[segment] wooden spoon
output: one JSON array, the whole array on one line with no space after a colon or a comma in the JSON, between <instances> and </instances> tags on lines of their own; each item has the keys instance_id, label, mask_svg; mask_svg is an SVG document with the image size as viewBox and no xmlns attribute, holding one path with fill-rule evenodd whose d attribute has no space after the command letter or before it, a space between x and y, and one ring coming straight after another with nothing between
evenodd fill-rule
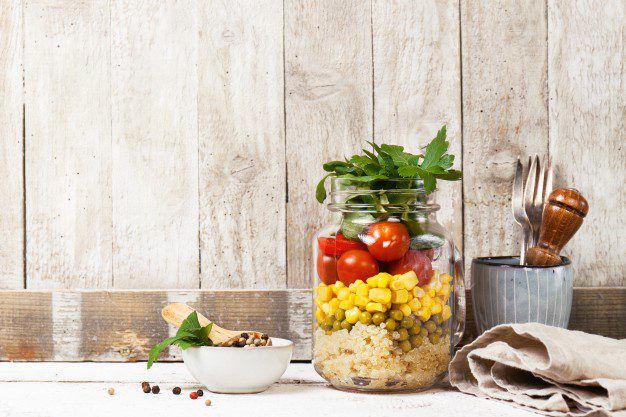
<instances>
[{"instance_id":1,"label":"wooden spoon","mask_svg":"<svg viewBox=\"0 0 626 417\"><path fill-rule=\"evenodd\" d=\"M246 333L260 339L263 333L255 331L238 331L225 329L213 323L209 337L216 346L232 346L240 338L242 333ZM162 309L162 316L165 321L177 327L179 327L186 318L195 310L186 304L178 303L174 303L167 306ZM213 322L198 312L197 313L199 322L201 326L205 326ZM271 339L268 339L266 346L271 346Z\"/></svg>"}]
</instances>

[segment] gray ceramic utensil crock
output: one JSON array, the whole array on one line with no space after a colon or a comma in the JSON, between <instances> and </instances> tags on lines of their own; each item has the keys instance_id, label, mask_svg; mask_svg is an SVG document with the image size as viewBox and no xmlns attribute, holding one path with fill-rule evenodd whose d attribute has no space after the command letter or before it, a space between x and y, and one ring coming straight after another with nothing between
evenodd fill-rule
<instances>
[{"instance_id":1,"label":"gray ceramic utensil crock","mask_svg":"<svg viewBox=\"0 0 626 417\"><path fill-rule=\"evenodd\" d=\"M534 322L566 328L570 317L573 289L573 277L570 259L563 257L563 265L548 267L540 267L519 265L519 257L485 257L473 259L471 276L473 309L477 330L481 333L496 325L508 323L521 323Z\"/></svg>"}]
</instances>

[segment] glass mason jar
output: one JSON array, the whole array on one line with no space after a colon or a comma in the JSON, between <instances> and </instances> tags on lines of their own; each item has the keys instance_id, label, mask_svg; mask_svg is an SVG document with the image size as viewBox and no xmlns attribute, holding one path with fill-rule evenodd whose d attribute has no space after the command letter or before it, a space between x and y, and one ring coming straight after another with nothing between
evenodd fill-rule
<instances>
[{"instance_id":1,"label":"glass mason jar","mask_svg":"<svg viewBox=\"0 0 626 417\"><path fill-rule=\"evenodd\" d=\"M350 179L331 178L331 200L327 207L333 213L332 222L316 235L313 244L314 274L314 348L313 361L316 372L337 388L362 391L394 391L421 390L431 387L445 375L456 343L460 340L464 327L465 298L461 257L443 227L437 223L435 214L439 207L424 190L422 181L402 179L378 180L365 186Z\"/></svg>"}]
</instances>

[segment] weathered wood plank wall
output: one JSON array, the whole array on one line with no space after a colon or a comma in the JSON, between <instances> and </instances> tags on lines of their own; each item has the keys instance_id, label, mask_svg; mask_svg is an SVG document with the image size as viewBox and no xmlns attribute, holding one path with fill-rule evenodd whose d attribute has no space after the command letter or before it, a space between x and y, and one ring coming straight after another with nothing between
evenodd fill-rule
<instances>
[{"instance_id":1,"label":"weathered wood plank wall","mask_svg":"<svg viewBox=\"0 0 626 417\"><path fill-rule=\"evenodd\" d=\"M548 22L549 138L549 146L557 168L556 185L576 185L590 201L590 211L581 230L563 252L572 258L577 285L626 285L626 188L623 184L626 173L626 49L626 1L617 0L599 3L588 0L564 1L548 0Z\"/></svg>"},{"instance_id":2,"label":"weathered wood plank wall","mask_svg":"<svg viewBox=\"0 0 626 417\"><path fill-rule=\"evenodd\" d=\"M591 211L581 231L564 250L574 261L577 287L626 285L626 194L620 180L626 176L624 122L626 118L625 5L622 0L595 1L361 0L297 0L160 2L157 6L125 0L106 0L82 3L65 0L7 0L0 5L0 289L236 289L275 290L289 298L311 283L310 243L314 233L330 216L313 198L322 162L357 151L368 140L400 143L417 152L445 122L464 182L442 185L438 198L443 207L439 215L464 252L467 266L473 256L516 253L519 234L508 208L515 157L550 152L557 166L557 184L577 186L590 201ZM83 322L68 320L66 311L84 302L72 295L34 292L22 313L31 315L37 297L49 297L52 316L41 321L69 331L51 342L59 352L51 357L68 358L60 346L74 346L68 355L90 359L99 355L74 348ZM95 321L98 308L95 295L81 315ZM114 345L133 335L109 332L104 338ZM149 296L134 295L131 302L150 308ZM15 329L0 342L27 337ZM158 295L168 301L183 297L175 291ZM0 315L0 326L20 315ZM228 310L213 302L218 318ZM28 292L15 293L28 301Z\"/></svg>"},{"instance_id":3,"label":"weathered wood plank wall","mask_svg":"<svg viewBox=\"0 0 626 417\"><path fill-rule=\"evenodd\" d=\"M185 2L138 2L131 0L111 0L111 96L113 161L112 165L113 235L113 283L115 288L197 288L199 283L198 217L198 85L197 81L198 53L197 12Z\"/></svg>"},{"instance_id":4,"label":"weathered wood plank wall","mask_svg":"<svg viewBox=\"0 0 626 417\"><path fill-rule=\"evenodd\" d=\"M283 61L282 2L270 1L227 1L201 2L199 33L199 101L198 105L200 178L200 239L202 288L286 288L285 200L286 190L285 142L283 100L284 76Z\"/></svg>"},{"instance_id":5,"label":"weathered wood plank wall","mask_svg":"<svg viewBox=\"0 0 626 417\"><path fill-rule=\"evenodd\" d=\"M25 163L26 251L26 282L28 288L106 288L111 286L112 235L111 230L111 106L109 8L106 2L77 3L71 0L56 1L34 0L24 3L24 77L25 113Z\"/></svg>"},{"instance_id":6,"label":"weathered wood plank wall","mask_svg":"<svg viewBox=\"0 0 626 417\"><path fill-rule=\"evenodd\" d=\"M24 287L24 227L23 162L23 109L24 105L23 76L23 11L20 1L0 2L0 201L0 288L13 289Z\"/></svg>"}]
</instances>

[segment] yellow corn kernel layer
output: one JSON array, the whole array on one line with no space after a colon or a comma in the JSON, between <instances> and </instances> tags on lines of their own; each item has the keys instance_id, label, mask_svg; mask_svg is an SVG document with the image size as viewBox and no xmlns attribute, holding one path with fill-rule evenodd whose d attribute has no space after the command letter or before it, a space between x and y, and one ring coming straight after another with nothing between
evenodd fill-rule
<instances>
[{"instance_id":1,"label":"yellow corn kernel layer","mask_svg":"<svg viewBox=\"0 0 626 417\"><path fill-rule=\"evenodd\" d=\"M315 289L314 302L316 306L315 319L318 325L323 325L327 317L334 316L338 310L342 310L346 321L351 324L356 324L363 312L373 313L382 313L387 316L392 309L401 311L404 317L413 315L426 322L432 316L440 313L443 320L448 320L451 316L451 310L447 303L453 290L453 277L449 274L433 270L433 276L429 283L420 287L418 278L413 270L404 274L392 275L383 272L369 278L364 281L358 280L348 286L339 281L331 285L320 283Z\"/></svg>"}]
</instances>

